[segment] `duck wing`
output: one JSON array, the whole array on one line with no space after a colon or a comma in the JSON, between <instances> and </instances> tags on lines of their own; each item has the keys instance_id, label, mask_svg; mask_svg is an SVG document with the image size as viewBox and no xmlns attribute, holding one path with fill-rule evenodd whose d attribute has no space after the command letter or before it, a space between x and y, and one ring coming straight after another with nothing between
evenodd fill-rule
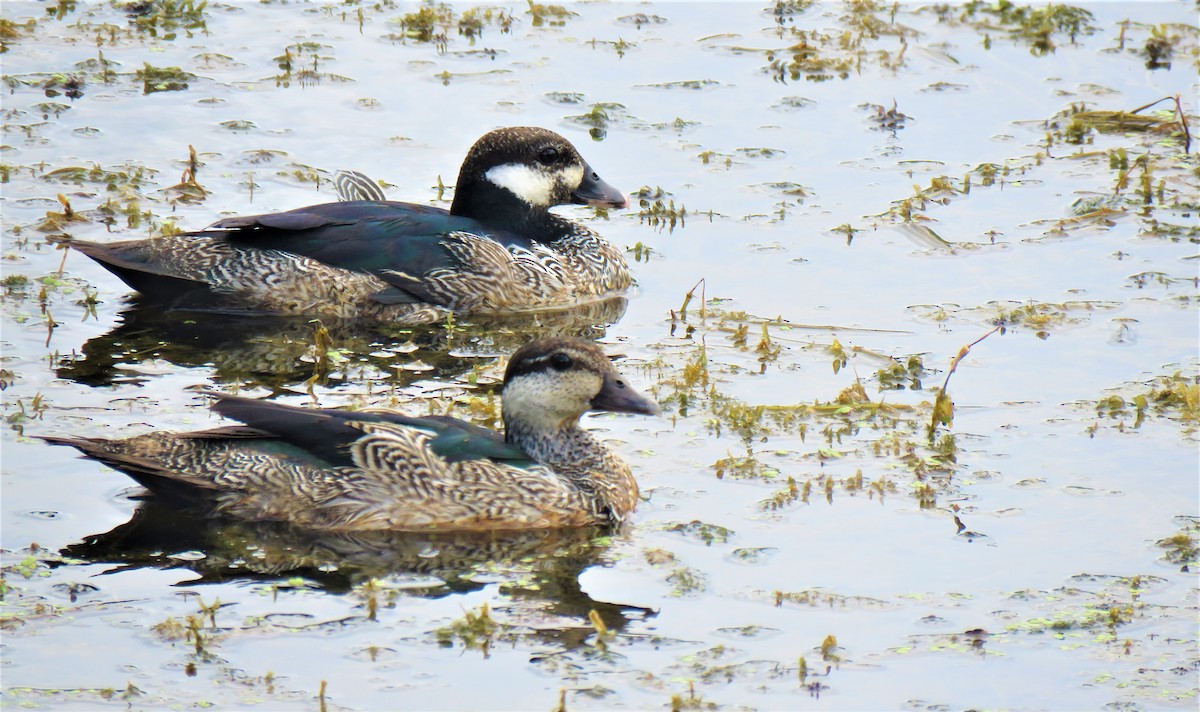
<instances>
[{"instance_id":1,"label":"duck wing","mask_svg":"<svg viewBox=\"0 0 1200 712\"><path fill-rule=\"evenodd\" d=\"M441 208L389 201L351 201L316 205L279 213L227 218L212 224L202 235L221 230L224 240L239 246L279 250L311 258L335 267L372 274L392 286L375 294L372 298L384 304L425 303L444 305L445 300L426 288L426 275L436 271L471 272L461 250L448 249L447 237L453 234L486 236L500 246L530 248L533 241L511 232L490 228L473 219L454 215Z\"/></svg>"},{"instance_id":2,"label":"duck wing","mask_svg":"<svg viewBox=\"0 0 1200 712\"><path fill-rule=\"evenodd\" d=\"M269 434L334 466L356 466L350 447L362 438L372 423L417 429L427 435L426 445L434 454L451 463L473 460L490 460L516 467L527 467L536 464L523 450L506 442L499 432L446 416L411 417L388 411L349 411L337 409L311 409L284 405L264 400L217 394L212 409L219 414L246 424L255 431Z\"/></svg>"},{"instance_id":3,"label":"duck wing","mask_svg":"<svg viewBox=\"0 0 1200 712\"><path fill-rule=\"evenodd\" d=\"M305 506L279 506L267 496L251 494L225 510L249 518L282 518L304 525L327 529L481 530L541 528L596 523L601 517L578 486L531 459L523 450L508 444L495 432L445 416L411 417L389 412L303 409L260 400L221 395L213 406L214 411L272 435L279 446L303 449L308 456L330 463L330 468L296 481L292 491L302 492Z\"/></svg>"}]
</instances>

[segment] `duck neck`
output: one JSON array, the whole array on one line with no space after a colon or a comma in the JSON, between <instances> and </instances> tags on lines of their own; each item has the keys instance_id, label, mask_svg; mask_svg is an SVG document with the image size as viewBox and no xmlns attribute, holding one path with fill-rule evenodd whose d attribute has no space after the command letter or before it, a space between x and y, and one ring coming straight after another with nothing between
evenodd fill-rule
<instances>
[{"instance_id":1,"label":"duck neck","mask_svg":"<svg viewBox=\"0 0 1200 712\"><path fill-rule=\"evenodd\" d=\"M638 488L628 466L593 436L578 425L577 420L561 425L556 429L534 428L519 420L506 420L506 441L520 448L539 463L547 466L570 481L586 496L595 501L597 511L606 512L608 517L615 521L620 521L637 506Z\"/></svg>"},{"instance_id":2,"label":"duck neck","mask_svg":"<svg viewBox=\"0 0 1200 712\"><path fill-rule=\"evenodd\" d=\"M507 190L484 180L476 180L457 186L450 210L452 215L470 218L491 227L505 230L543 242L553 241L563 235L567 228L563 219L550 213L547 208L530 205Z\"/></svg>"}]
</instances>

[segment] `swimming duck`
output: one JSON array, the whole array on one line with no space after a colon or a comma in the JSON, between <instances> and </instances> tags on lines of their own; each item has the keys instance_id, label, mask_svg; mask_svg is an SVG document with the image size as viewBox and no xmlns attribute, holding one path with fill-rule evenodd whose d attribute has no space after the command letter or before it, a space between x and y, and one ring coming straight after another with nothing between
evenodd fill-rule
<instances>
[{"instance_id":1,"label":"swimming duck","mask_svg":"<svg viewBox=\"0 0 1200 712\"><path fill-rule=\"evenodd\" d=\"M564 307L621 293L633 282L621 252L587 227L551 213L549 208L570 203L622 208L629 204L625 195L599 178L566 138L540 127L509 127L488 132L471 147L461 167L450 209L373 199L321 204L280 213L226 218L197 233L106 244L73 240L67 244L92 258L144 295L172 301L200 289L213 295L221 309L334 317L369 317L407 323L432 323L451 313L498 313ZM379 191L358 192L375 198Z\"/></svg>"},{"instance_id":2,"label":"swimming duck","mask_svg":"<svg viewBox=\"0 0 1200 712\"><path fill-rule=\"evenodd\" d=\"M44 436L46 442L74 446L88 456L122 471L160 496L205 505L211 512L247 520L286 521L299 526L332 531L393 530L518 530L614 524L623 520L636 506L639 490L627 464L581 427L578 420L586 410L657 414L657 405L630 387L595 344L573 338L553 337L532 341L514 352L507 366L502 391L503 434L446 416L412 417L393 412L303 408L235 396L217 395L212 410L246 425L189 433L155 433L118 440Z\"/></svg>"}]
</instances>

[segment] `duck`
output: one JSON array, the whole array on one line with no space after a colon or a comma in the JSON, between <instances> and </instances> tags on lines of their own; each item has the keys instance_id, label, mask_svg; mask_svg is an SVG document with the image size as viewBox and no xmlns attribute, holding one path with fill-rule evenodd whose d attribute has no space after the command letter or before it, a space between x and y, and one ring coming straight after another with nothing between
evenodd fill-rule
<instances>
[{"instance_id":1,"label":"duck","mask_svg":"<svg viewBox=\"0 0 1200 712\"><path fill-rule=\"evenodd\" d=\"M469 149L460 169L450 209L386 200L377 186L354 187L344 179L338 195L355 198L276 213L224 218L197 232L111 243L69 240L66 245L99 263L145 297L195 305L197 290L211 300L212 310L346 318L364 317L406 324L437 323L452 314L493 314L567 308L620 295L633 284L623 253L590 228L550 212L555 205L576 204L621 209L629 206L627 195L601 179L565 137L540 127L506 127L487 132Z\"/></svg>"},{"instance_id":2,"label":"duck","mask_svg":"<svg viewBox=\"0 0 1200 712\"><path fill-rule=\"evenodd\" d=\"M127 474L157 496L214 515L241 520L285 522L306 529L336 532L381 531L512 531L616 525L626 520L638 503L639 488L627 463L579 424L586 411L658 415L658 404L628 385L596 343L570 337L542 337L519 347L507 364L501 392L502 432L446 416L411 416L389 410L316 409L215 393L212 411L243 424L189 433L156 432L123 439L42 436L48 444L74 446L83 454Z\"/></svg>"}]
</instances>

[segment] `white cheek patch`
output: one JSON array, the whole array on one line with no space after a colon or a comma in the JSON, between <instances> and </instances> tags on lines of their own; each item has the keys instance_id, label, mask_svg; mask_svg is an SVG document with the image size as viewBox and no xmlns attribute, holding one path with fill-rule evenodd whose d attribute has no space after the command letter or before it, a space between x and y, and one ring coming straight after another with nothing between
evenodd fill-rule
<instances>
[{"instance_id":1,"label":"white cheek patch","mask_svg":"<svg viewBox=\"0 0 1200 712\"><path fill-rule=\"evenodd\" d=\"M524 164L509 163L492 168L483 175L489 182L506 189L527 203L535 206L550 207L554 181L553 175Z\"/></svg>"},{"instance_id":2,"label":"white cheek patch","mask_svg":"<svg viewBox=\"0 0 1200 712\"><path fill-rule=\"evenodd\" d=\"M583 166L572 166L555 171L517 163L512 163L493 167L483 175L490 182L509 191L525 202L533 206L549 208L558 202L553 197L560 186L565 189L564 193L569 193L581 184L583 177Z\"/></svg>"},{"instance_id":3,"label":"white cheek patch","mask_svg":"<svg viewBox=\"0 0 1200 712\"><path fill-rule=\"evenodd\" d=\"M561 179L569 187L567 192L572 192L579 188L582 184L584 179L584 170L583 166L575 165L567 167L560 172Z\"/></svg>"}]
</instances>

